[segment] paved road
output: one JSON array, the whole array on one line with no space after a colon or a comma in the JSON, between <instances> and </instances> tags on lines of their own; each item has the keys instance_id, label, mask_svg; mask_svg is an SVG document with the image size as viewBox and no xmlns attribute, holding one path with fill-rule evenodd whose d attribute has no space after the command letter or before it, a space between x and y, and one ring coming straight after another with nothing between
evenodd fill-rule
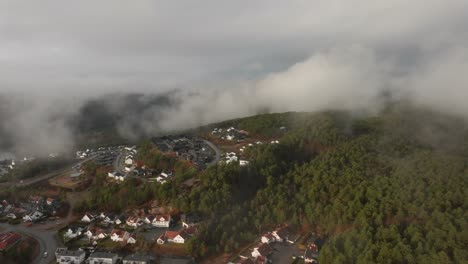
<instances>
[{"instance_id":1,"label":"paved road","mask_svg":"<svg viewBox=\"0 0 468 264\"><path fill-rule=\"evenodd\" d=\"M56 239L56 231L48 230L43 230L38 227L40 226L35 226L27 227L22 224L18 225L12 225L1 223L0 226L2 228L6 231L12 231L20 233L31 237L38 241L40 246L39 256L35 259L33 263L38 264L48 264L55 258L54 254L57 247L58 247L58 243ZM43 258L44 252L48 252L48 258Z\"/></svg>"},{"instance_id":2,"label":"paved road","mask_svg":"<svg viewBox=\"0 0 468 264\"><path fill-rule=\"evenodd\" d=\"M221 155L221 150L215 145L211 142L203 139L203 141L215 151L216 155L215 159L209 163L207 163L207 166L209 166L217 164L219 162Z\"/></svg>"},{"instance_id":3,"label":"paved road","mask_svg":"<svg viewBox=\"0 0 468 264\"><path fill-rule=\"evenodd\" d=\"M1 182L0 187L7 187L11 186L20 187L25 187L35 183L55 177L60 175L70 170L70 167L72 167L76 165L84 163L91 160L95 158L94 156L93 156L86 159L82 160L63 169L55 171L39 176L38 176L21 181L13 181L2 183Z\"/></svg>"}]
</instances>

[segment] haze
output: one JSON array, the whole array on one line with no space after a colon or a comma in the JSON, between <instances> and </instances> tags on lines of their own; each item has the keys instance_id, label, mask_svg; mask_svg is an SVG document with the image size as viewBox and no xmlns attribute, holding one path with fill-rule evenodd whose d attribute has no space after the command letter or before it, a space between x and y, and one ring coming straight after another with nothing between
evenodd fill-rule
<instances>
[{"instance_id":1,"label":"haze","mask_svg":"<svg viewBox=\"0 0 468 264\"><path fill-rule=\"evenodd\" d=\"M74 136L66 122L87 100L112 93L137 93L158 94L170 91L174 105L163 110L152 107L146 110L138 128L148 134L195 126L225 119L249 115L262 111L312 111L328 109L362 110L376 111L381 105L381 94L387 93L397 100L402 99L441 111L468 117L468 42L468 2L462 0L362 1L159 1L12 1L0 0L0 88L3 98L0 110L5 119L0 128L15 136L15 147L24 151L41 152L61 151L73 147ZM128 123L123 123L118 132L127 137L137 134ZM124 112L115 101L108 105L112 111ZM127 120L139 120L139 116L130 116Z\"/></svg>"}]
</instances>

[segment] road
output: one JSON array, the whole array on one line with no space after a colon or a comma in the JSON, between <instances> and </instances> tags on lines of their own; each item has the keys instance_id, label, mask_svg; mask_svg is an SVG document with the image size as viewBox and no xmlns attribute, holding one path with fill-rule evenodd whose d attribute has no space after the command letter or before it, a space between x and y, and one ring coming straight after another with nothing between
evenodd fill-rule
<instances>
[{"instance_id":1,"label":"road","mask_svg":"<svg viewBox=\"0 0 468 264\"><path fill-rule=\"evenodd\" d=\"M49 264L55 257L54 253L58 245L56 238L56 231L50 230L43 230L37 225L29 227L22 225L24 224L16 225L12 225L1 223L0 228L4 229L4 232L12 231L17 232L22 234L33 238L39 242L40 248L39 254L33 263L38 264ZM48 252L47 258L43 258L44 252Z\"/></svg>"},{"instance_id":2,"label":"road","mask_svg":"<svg viewBox=\"0 0 468 264\"><path fill-rule=\"evenodd\" d=\"M221 150L215 145L211 142L203 139L203 141L215 151L216 155L215 159L209 163L207 163L207 167L208 166L214 165L218 163L221 157Z\"/></svg>"},{"instance_id":3,"label":"road","mask_svg":"<svg viewBox=\"0 0 468 264\"><path fill-rule=\"evenodd\" d=\"M93 156L91 157L86 158L88 159L81 160L75 164L68 166L64 169L59 170L55 171L39 176L38 176L21 181L13 181L2 183L1 182L0 187L7 187L11 186L20 187L25 187L35 183L49 179L60 175L70 170L70 167L72 167L76 165L84 163L91 160L96 157Z\"/></svg>"}]
</instances>

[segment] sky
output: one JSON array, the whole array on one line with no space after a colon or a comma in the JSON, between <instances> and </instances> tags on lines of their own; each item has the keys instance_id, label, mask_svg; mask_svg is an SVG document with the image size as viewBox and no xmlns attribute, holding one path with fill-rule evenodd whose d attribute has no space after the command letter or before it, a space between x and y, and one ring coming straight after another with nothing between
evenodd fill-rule
<instances>
[{"instance_id":1,"label":"sky","mask_svg":"<svg viewBox=\"0 0 468 264\"><path fill-rule=\"evenodd\" d=\"M385 1L365 0L343 1L332 0L302 1L230 1L216 0L194 1L107 1L50 1L0 0L0 93L9 96L10 108L1 110L11 112L10 130L19 131L17 141L32 144L39 137L43 143L36 147L51 150L63 147L63 142L74 140L65 124L59 120L50 121L52 115L74 113L87 99L109 93L159 93L177 89L178 107L167 110L163 118L151 119L152 110L148 109L149 123L159 122L158 129L181 128L255 113L259 108L274 111L314 111L326 109L377 109L380 105L378 98L385 91L424 106L464 116L468 115L468 74L468 0L401 0ZM156 128L148 124L148 133Z\"/></svg>"}]
</instances>

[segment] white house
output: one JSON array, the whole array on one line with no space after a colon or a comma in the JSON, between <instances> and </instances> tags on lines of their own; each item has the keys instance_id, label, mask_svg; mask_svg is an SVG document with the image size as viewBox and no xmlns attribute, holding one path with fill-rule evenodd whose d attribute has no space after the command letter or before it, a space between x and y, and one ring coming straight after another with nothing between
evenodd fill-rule
<instances>
[{"instance_id":1,"label":"white house","mask_svg":"<svg viewBox=\"0 0 468 264\"><path fill-rule=\"evenodd\" d=\"M136 235L137 234L134 233L130 234L126 242L128 243L126 244L134 244L138 241L136 239Z\"/></svg>"},{"instance_id":2,"label":"white house","mask_svg":"<svg viewBox=\"0 0 468 264\"><path fill-rule=\"evenodd\" d=\"M76 238L82 234L83 228L79 227L71 227L64 233L64 237L70 239Z\"/></svg>"},{"instance_id":3,"label":"white house","mask_svg":"<svg viewBox=\"0 0 468 264\"><path fill-rule=\"evenodd\" d=\"M33 222L38 220L40 219L45 215L41 212L36 210L28 214L27 214L23 216L23 220L26 222Z\"/></svg>"},{"instance_id":4,"label":"white house","mask_svg":"<svg viewBox=\"0 0 468 264\"><path fill-rule=\"evenodd\" d=\"M168 227L170 226L171 216L169 215L158 215L153 219L152 224L153 226L160 227Z\"/></svg>"},{"instance_id":5,"label":"white house","mask_svg":"<svg viewBox=\"0 0 468 264\"><path fill-rule=\"evenodd\" d=\"M176 231L166 231L164 234L157 239L157 243L159 244L163 244L167 242L182 244L186 241L188 237L186 233L183 231L180 232Z\"/></svg>"},{"instance_id":6,"label":"white house","mask_svg":"<svg viewBox=\"0 0 468 264\"><path fill-rule=\"evenodd\" d=\"M270 244L271 243L276 241L276 240L272 233L269 232L265 234L261 237L261 242L264 243Z\"/></svg>"},{"instance_id":7,"label":"white house","mask_svg":"<svg viewBox=\"0 0 468 264\"><path fill-rule=\"evenodd\" d=\"M94 229L89 229L85 234L89 239L94 240L98 240L106 238L108 235L105 231L99 228L92 228Z\"/></svg>"},{"instance_id":8,"label":"white house","mask_svg":"<svg viewBox=\"0 0 468 264\"><path fill-rule=\"evenodd\" d=\"M57 248L55 252L56 260L57 263L74 263L79 264L84 262L86 254L86 252L82 250L69 250L66 248Z\"/></svg>"},{"instance_id":9,"label":"white house","mask_svg":"<svg viewBox=\"0 0 468 264\"><path fill-rule=\"evenodd\" d=\"M127 240L130 234L124 230L114 229L112 232L110 237L112 241L117 242L123 242Z\"/></svg>"},{"instance_id":10,"label":"white house","mask_svg":"<svg viewBox=\"0 0 468 264\"><path fill-rule=\"evenodd\" d=\"M239 163L240 166L245 166L249 165L249 161L245 160L240 160Z\"/></svg>"},{"instance_id":11,"label":"white house","mask_svg":"<svg viewBox=\"0 0 468 264\"><path fill-rule=\"evenodd\" d=\"M251 254L253 258L262 257L268 257L273 251L273 249L266 243L262 243L260 244L254 248Z\"/></svg>"},{"instance_id":12,"label":"white house","mask_svg":"<svg viewBox=\"0 0 468 264\"><path fill-rule=\"evenodd\" d=\"M125 163L127 165L132 165L133 163L133 159L132 158L128 156L127 158L126 156Z\"/></svg>"},{"instance_id":13,"label":"white house","mask_svg":"<svg viewBox=\"0 0 468 264\"><path fill-rule=\"evenodd\" d=\"M114 222L116 225L120 225L124 223L126 222L124 221L126 221L124 216L119 216L115 218Z\"/></svg>"},{"instance_id":14,"label":"white house","mask_svg":"<svg viewBox=\"0 0 468 264\"><path fill-rule=\"evenodd\" d=\"M147 224L151 224L155 218L155 216L153 215L147 215L143 220L144 223Z\"/></svg>"},{"instance_id":15,"label":"white house","mask_svg":"<svg viewBox=\"0 0 468 264\"><path fill-rule=\"evenodd\" d=\"M272 234L275 238L275 240L281 242L288 241L290 233L287 227L288 226L284 226L272 232Z\"/></svg>"},{"instance_id":16,"label":"white house","mask_svg":"<svg viewBox=\"0 0 468 264\"><path fill-rule=\"evenodd\" d=\"M94 252L88 257L89 264L113 264L117 263L119 259L118 255L114 253L100 252Z\"/></svg>"},{"instance_id":17,"label":"white house","mask_svg":"<svg viewBox=\"0 0 468 264\"><path fill-rule=\"evenodd\" d=\"M97 216L93 214L89 213L85 213L85 214L81 219L82 222L88 223L92 222L97 219Z\"/></svg>"}]
</instances>

